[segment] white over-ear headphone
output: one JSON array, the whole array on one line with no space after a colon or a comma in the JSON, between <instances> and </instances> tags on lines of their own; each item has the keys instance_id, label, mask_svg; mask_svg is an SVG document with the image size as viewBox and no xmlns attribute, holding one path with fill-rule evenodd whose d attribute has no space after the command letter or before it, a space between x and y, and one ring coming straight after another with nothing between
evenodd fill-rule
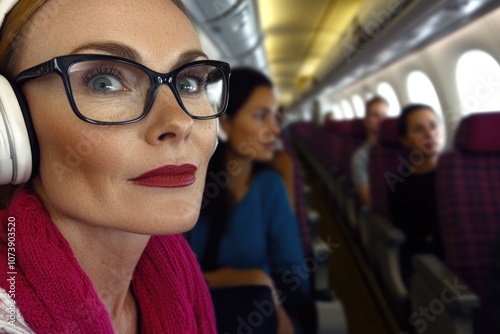
<instances>
[{"instance_id":1,"label":"white over-ear headphone","mask_svg":"<svg viewBox=\"0 0 500 334\"><path fill-rule=\"evenodd\" d=\"M32 128L28 109L23 97L9 82L6 78L0 75L0 184L20 184L29 180L33 171L33 166L38 164L37 157L37 148L36 139ZM1 0L0 5L0 29L7 13L14 7L18 0Z\"/></svg>"}]
</instances>

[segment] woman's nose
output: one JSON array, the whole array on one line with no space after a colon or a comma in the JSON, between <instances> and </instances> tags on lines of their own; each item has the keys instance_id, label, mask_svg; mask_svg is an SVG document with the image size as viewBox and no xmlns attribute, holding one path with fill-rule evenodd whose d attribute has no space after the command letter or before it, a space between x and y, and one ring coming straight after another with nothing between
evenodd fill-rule
<instances>
[{"instance_id":1,"label":"woman's nose","mask_svg":"<svg viewBox=\"0 0 500 334\"><path fill-rule=\"evenodd\" d=\"M193 124L193 120L181 107L171 91L168 87L160 87L155 98L152 108L149 113L150 123L150 131L148 133L148 139L151 141L163 141L170 138L176 140L180 140L186 137L191 131Z\"/></svg>"},{"instance_id":2,"label":"woman's nose","mask_svg":"<svg viewBox=\"0 0 500 334\"><path fill-rule=\"evenodd\" d=\"M280 125L277 120L273 117L272 116L268 122L269 124L268 126L271 131L275 134L277 134L279 133L281 129Z\"/></svg>"}]
</instances>

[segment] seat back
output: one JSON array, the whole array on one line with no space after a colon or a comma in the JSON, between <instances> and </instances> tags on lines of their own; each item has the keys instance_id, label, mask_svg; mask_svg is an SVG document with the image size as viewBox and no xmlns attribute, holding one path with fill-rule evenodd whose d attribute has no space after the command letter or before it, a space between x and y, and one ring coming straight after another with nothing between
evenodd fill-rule
<instances>
[{"instance_id":1,"label":"seat back","mask_svg":"<svg viewBox=\"0 0 500 334\"><path fill-rule=\"evenodd\" d=\"M350 126L347 121L337 121L333 122L331 121L324 124L321 128L318 134L318 140L315 144L313 149L318 152L318 156L325 165L337 172L341 172L341 158L342 150L345 140L342 133L346 131Z\"/></svg>"},{"instance_id":2,"label":"seat back","mask_svg":"<svg viewBox=\"0 0 500 334\"><path fill-rule=\"evenodd\" d=\"M456 133L454 150L445 154L440 158L437 171L437 196L440 226L442 233L445 250L445 259L450 268L470 286L481 298L481 309L479 313L476 330L480 333L490 332L484 327L487 322L489 307L488 295L489 271L491 259L493 238L500 230L500 130L500 113L483 113L472 115L462 120Z\"/></svg>"},{"instance_id":3,"label":"seat back","mask_svg":"<svg viewBox=\"0 0 500 334\"><path fill-rule=\"evenodd\" d=\"M307 215L307 204L305 198L304 190L305 184L304 179L305 177L302 165L290 140L287 136L283 135L281 136L284 146L284 150L291 158L293 166L294 184L294 209L298 224L299 224L299 228L304 255L307 257L311 255L311 247L312 243L311 232Z\"/></svg>"},{"instance_id":4,"label":"seat back","mask_svg":"<svg viewBox=\"0 0 500 334\"><path fill-rule=\"evenodd\" d=\"M409 175L406 164L410 159L410 152L401 145L397 129L398 120L394 118L383 120L381 125L379 139L377 144L371 147L369 158L369 168L368 168L372 205L371 209L375 213L389 218L388 191L394 186L395 182L399 182Z\"/></svg>"},{"instance_id":5,"label":"seat back","mask_svg":"<svg viewBox=\"0 0 500 334\"><path fill-rule=\"evenodd\" d=\"M351 166L354 153L365 143L367 139L366 130L363 119L357 119L352 122L351 130L348 135L346 144L344 147L342 155L347 178L351 185L353 177Z\"/></svg>"},{"instance_id":6,"label":"seat back","mask_svg":"<svg viewBox=\"0 0 500 334\"><path fill-rule=\"evenodd\" d=\"M210 289L216 317L218 333L273 333L277 331L277 318L275 313L272 292L270 288L266 286L241 286Z\"/></svg>"},{"instance_id":7,"label":"seat back","mask_svg":"<svg viewBox=\"0 0 500 334\"><path fill-rule=\"evenodd\" d=\"M312 138L314 134L317 130L316 129L316 125L311 122L305 121L302 121L290 124L290 129L291 135L302 142L307 145L312 141Z\"/></svg>"}]
</instances>

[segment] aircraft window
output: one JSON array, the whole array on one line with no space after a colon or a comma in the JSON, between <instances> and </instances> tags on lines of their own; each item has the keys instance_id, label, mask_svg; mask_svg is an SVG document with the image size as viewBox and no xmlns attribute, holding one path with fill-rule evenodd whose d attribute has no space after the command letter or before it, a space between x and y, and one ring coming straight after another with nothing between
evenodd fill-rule
<instances>
[{"instance_id":1,"label":"aircraft window","mask_svg":"<svg viewBox=\"0 0 500 334\"><path fill-rule=\"evenodd\" d=\"M352 104L353 104L356 115L359 118L363 118L365 115L365 108L364 103L362 99L358 94L352 96Z\"/></svg>"},{"instance_id":2,"label":"aircraft window","mask_svg":"<svg viewBox=\"0 0 500 334\"><path fill-rule=\"evenodd\" d=\"M438 115L442 116L442 110L438 95L431 81L427 75L420 71L414 71L408 75L407 81L407 85L408 95L411 103L423 103L428 105L432 107Z\"/></svg>"},{"instance_id":3,"label":"aircraft window","mask_svg":"<svg viewBox=\"0 0 500 334\"><path fill-rule=\"evenodd\" d=\"M378 94L385 98L388 101L389 105L388 116L390 117L394 117L399 115L401 109L399 101L395 91L394 90L390 84L386 82L383 82L378 85L377 90Z\"/></svg>"},{"instance_id":4,"label":"aircraft window","mask_svg":"<svg viewBox=\"0 0 500 334\"><path fill-rule=\"evenodd\" d=\"M341 101L341 105L345 120L346 119L353 119L354 117L354 112L348 100L345 99Z\"/></svg>"},{"instance_id":5,"label":"aircraft window","mask_svg":"<svg viewBox=\"0 0 500 334\"><path fill-rule=\"evenodd\" d=\"M456 76L458 92L461 101L461 107L463 114L468 114L476 112L495 111L500 110L500 65L493 57L484 51L476 50L472 50L463 54L459 59L456 69Z\"/></svg>"},{"instance_id":6,"label":"aircraft window","mask_svg":"<svg viewBox=\"0 0 500 334\"><path fill-rule=\"evenodd\" d=\"M334 103L332 106L333 111L334 115L334 118L337 120L343 120L344 118L344 116L341 108L338 103Z\"/></svg>"}]
</instances>

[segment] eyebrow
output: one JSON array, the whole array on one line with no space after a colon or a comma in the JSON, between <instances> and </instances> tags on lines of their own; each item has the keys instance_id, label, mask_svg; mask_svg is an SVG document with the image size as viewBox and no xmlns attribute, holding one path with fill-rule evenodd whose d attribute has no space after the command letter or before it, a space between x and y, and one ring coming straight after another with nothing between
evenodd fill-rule
<instances>
[{"instance_id":1,"label":"eyebrow","mask_svg":"<svg viewBox=\"0 0 500 334\"><path fill-rule=\"evenodd\" d=\"M200 58L208 59L208 57L205 53L200 50L192 49L194 50L189 50L180 54L176 62L173 66L172 68L174 69L179 67L180 66L199 59Z\"/></svg>"},{"instance_id":2,"label":"eyebrow","mask_svg":"<svg viewBox=\"0 0 500 334\"><path fill-rule=\"evenodd\" d=\"M120 57L132 60L137 62L141 62L142 58L138 52L132 48L124 44L115 42L93 42L84 44L72 50L71 54L76 54L80 53L85 50L95 50L103 52Z\"/></svg>"},{"instance_id":3,"label":"eyebrow","mask_svg":"<svg viewBox=\"0 0 500 334\"><path fill-rule=\"evenodd\" d=\"M94 50L99 51L123 58L125 58L143 64L143 59L139 52L132 48L122 43L112 42L92 42L80 46L72 50L71 54L76 54L80 53L85 50ZM172 69L178 68L180 66L185 64L196 60L200 58L208 59L208 57L205 53L200 50L194 49L183 52L180 54L177 60L172 67Z\"/></svg>"}]
</instances>

